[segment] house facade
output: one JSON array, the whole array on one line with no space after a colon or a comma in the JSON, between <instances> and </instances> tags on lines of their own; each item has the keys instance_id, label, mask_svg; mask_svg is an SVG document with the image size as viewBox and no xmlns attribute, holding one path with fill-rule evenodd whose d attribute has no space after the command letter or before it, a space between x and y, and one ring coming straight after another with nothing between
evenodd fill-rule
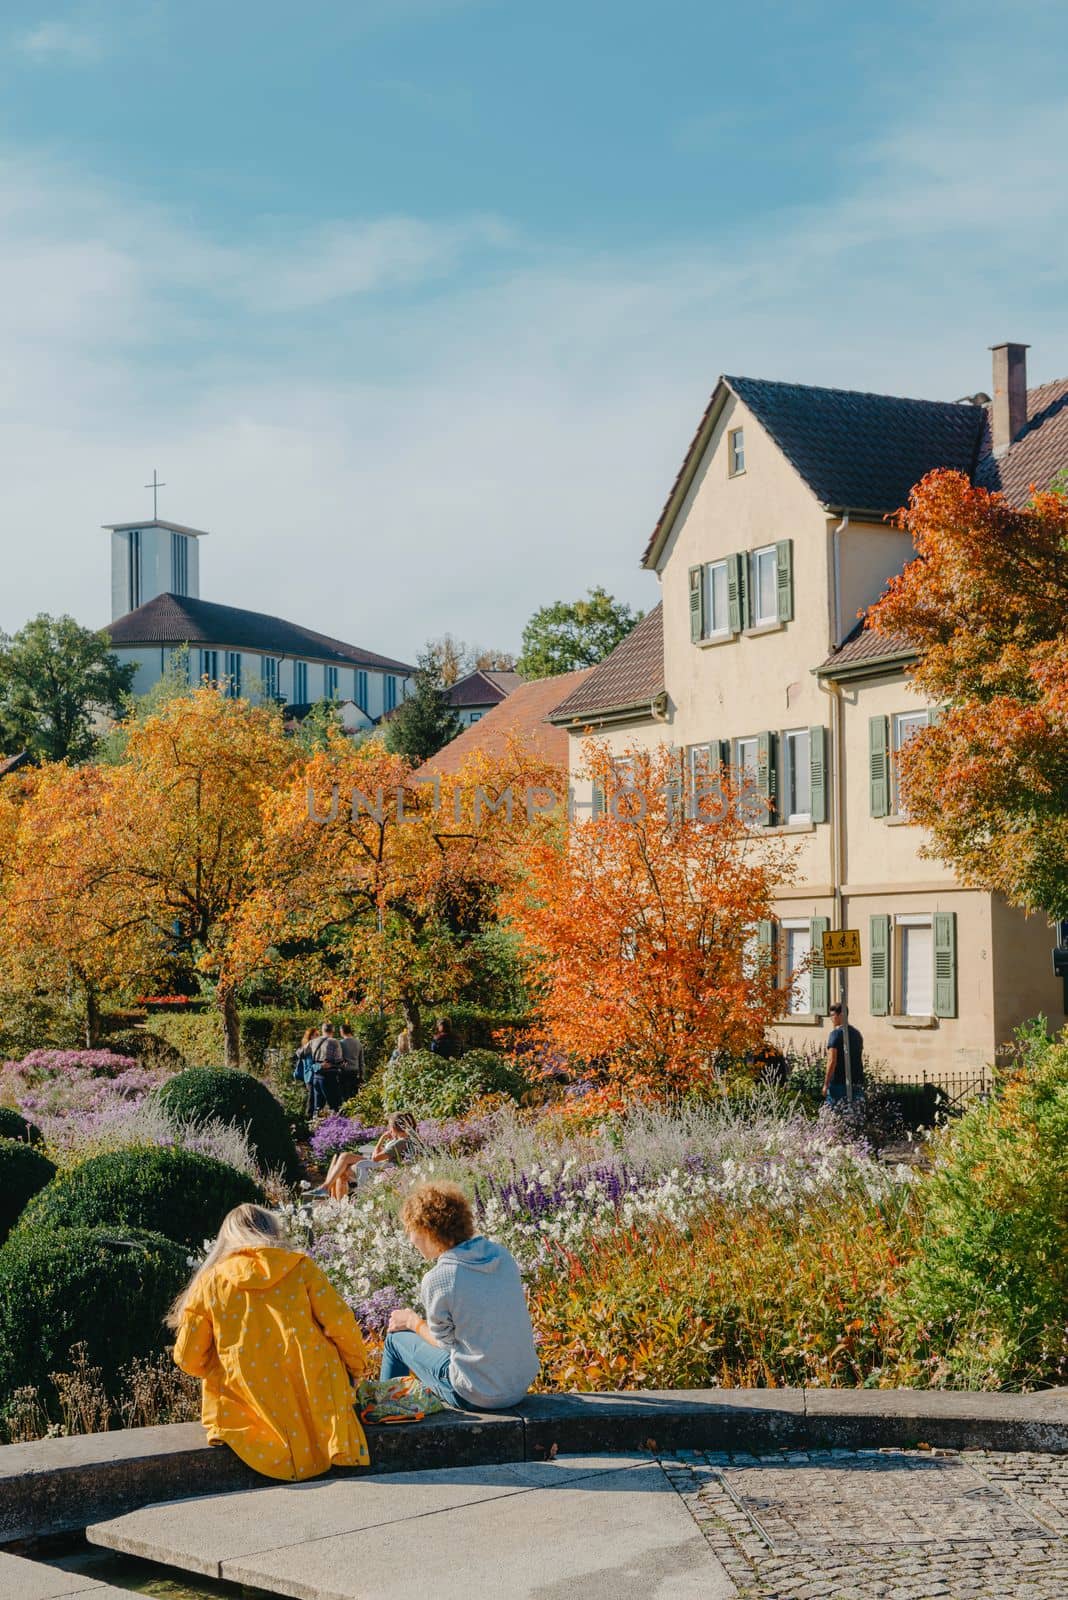
<instances>
[{"instance_id":1,"label":"house facade","mask_svg":"<svg viewBox=\"0 0 1068 1600\"><path fill-rule=\"evenodd\" d=\"M923 835L902 810L898 788L898 753L912 732L937 712L910 688L908 648L864 631L857 619L913 554L910 539L885 521L928 470L953 467L1023 500L1017 451L1042 464L1043 488L1068 460L1068 382L1028 393L1020 374L1024 346L1000 346L995 352L995 398L948 404L733 378L719 381L644 555L644 565L658 577L662 603L553 715L572 735L572 782L579 797L594 800L581 774L581 737L590 732L620 753L668 743L694 777L728 766L759 790L768 807L768 829L791 836L797 876L777 894L774 918L757 935L794 987L790 1007L776 1029L780 1041L802 1051L820 1046L840 979L813 960L825 929L860 929L863 966L848 974L848 1003L872 1061L885 1060L896 1076L966 1072L993 1060L1020 1022L1042 1011L1055 1026L1065 1022L1065 988L1052 974L1053 933L1044 919L1014 912L998 896L963 888L943 865L922 855Z\"/></svg>"},{"instance_id":2,"label":"house facade","mask_svg":"<svg viewBox=\"0 0 1068 1600\"><path fill-rule=\"evenodd\" d=\"M179 660L193 681L209 680L234 697L273 699L298 708L324 701L353 702L349 720L361 728L370 728L405 699L414 668L408 663L361 648L273 616L199 598L199 541L207 536L203 531L159 520L136 524L109 525L112 541L112 620L106 629L117 657L135 664L134 693L145 694Z\"/></svg>"},{"instance_id":3,"label":"house facade","mask_svg":"<svg viewBox=\"0 0 1068 1600\"><path fill-rule=\"evenodd\" d=\"M479 721L496 706L502 702L524 682L516 671L476 669L451 686L448 691L448 701L458 718L462 728L467 728Z\"/></svg>"}]
</instances>

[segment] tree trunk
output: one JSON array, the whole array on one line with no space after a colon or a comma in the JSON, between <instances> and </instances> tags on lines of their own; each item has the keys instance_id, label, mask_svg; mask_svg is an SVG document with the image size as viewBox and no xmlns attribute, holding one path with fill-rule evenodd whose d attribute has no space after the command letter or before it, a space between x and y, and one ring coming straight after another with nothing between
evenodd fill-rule
<instances>
[{"instance_id":1,"label":"tree trunk","mask_svg":"<svg viewBox=\"0 0 1068 1600\"><path fill-rule=\"evenodd\" d=\"M421 1047L422 1039L422 1026L420 1010L417 1000L410 996L401 996L401 1009L405 1024L409 1031L413 1050Z\"/></svg>"},{"instance_id":2,"label":"tree trunk","mask_svg":"<svg viewBox=\"0 0 1068 1600\"><path fill-rule=\"evenodd\" d=\"M86 982L85 987L85 1025L86 1047L91 1050L97 1047L100 1036L100 1012L95 988L92 983Z\"/></svg>"},{"instance_id":3,"label":"tree trunk","mask_svg":"<svg viewBox=\"0 0 1068 1600\"><path fill-rule=\"evenodd\" d=\"M225 1065L229 1068L238 1068L240 1064L240 1030L236 995L232 989L228 988L218 996L223 1022L224 1033Z\"/></svg>"}]
</instances>

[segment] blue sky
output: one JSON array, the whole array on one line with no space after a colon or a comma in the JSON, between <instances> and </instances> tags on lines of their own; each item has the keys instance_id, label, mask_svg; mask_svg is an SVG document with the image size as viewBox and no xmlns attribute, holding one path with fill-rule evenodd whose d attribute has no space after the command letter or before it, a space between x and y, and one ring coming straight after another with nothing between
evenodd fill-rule
<instances>
[{"instance_id":1,"label":"blue sky","mask_svg":"<svg viewBox=\"0 0 1068 1600\"><path fill-rule=\"evenodd\" d=\"M601 583L638 605L656 598L637 558L719 371L950 398L989 386L987 345L1005 337L1029 341L1032 381L1068 374L1066 12L1059 0L881 5L549 2L533 6L482 0L227 1L103 0L37 5L8 0L0 26L0 316L5 558L0 627L11 631L37 610L70 610L88 624L107 620L107 546L98 524L143 515L153 465L167 482L161 513L212 531L201 557L204 595L279 613L389 653L408 655L441 631L512 648L532 607Z\"/></svg>"}]
</instances>

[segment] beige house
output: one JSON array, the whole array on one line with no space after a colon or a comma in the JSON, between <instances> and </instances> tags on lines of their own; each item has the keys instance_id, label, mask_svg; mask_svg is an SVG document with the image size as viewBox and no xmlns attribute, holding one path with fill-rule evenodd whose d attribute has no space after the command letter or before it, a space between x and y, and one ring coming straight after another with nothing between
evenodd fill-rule
<instances>
[{"instance_id":1,"label":"beige house","mask_svg":"<svg viewBox=\"0 0 1068 1600\"><path fill-rule=\"evenodd\" d=\"M952 466L1020 501L1068 464L1068 380L1027 393L1023 346L1005 344L994 351L995 394L955 403L929 402L724 376L718 383L643 557L661 587L659 605L552 715L572 736L572 778L578 799L594 801L581 772L581 739L590 732L620 751L669 743L695 774L728 764L757 786L769 805L769 828L790 835L799 850L797 878L777 899L775 921L758 930L785 975L797 974L790 1011L777 1029L781 1040L803 1050L820 1047L839 979L809 959L825 929L859 928L863 963L849 975L850 1016L865 1035L869 1059L886 1061L896 1076L959 1073L990 1063L1021 1021L1043 1011L1055 1026L1065 1023L1065 986L1052 975L1053 932L1043 918L1026 918L989 893L964 889L944 866L921 856L922 834L900 810L896 758L905 741L933 712L909 687L907 649L865 631L858 618L911 556L910 538L884 521L929 469Z\"/></svg>"}]
</instances>

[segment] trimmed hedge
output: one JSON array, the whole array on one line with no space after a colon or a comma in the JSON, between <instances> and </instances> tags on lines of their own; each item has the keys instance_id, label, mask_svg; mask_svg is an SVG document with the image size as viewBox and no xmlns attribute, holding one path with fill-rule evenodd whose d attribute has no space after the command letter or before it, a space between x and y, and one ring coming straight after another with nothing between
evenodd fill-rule
<instances>
[{"instance_id":1,"label":"trimmed hedge","mask_svg":"<svg viewBox=\"0 0 1068 1600\"><path fill-rule=\"evenodd\" d=\"M31 1145L40 1145L43 1141L43 1136L38 1126L11 1108L0 1106L0 1138L17 1140Z\"/></svg>"},{"instance_id":2,"label":"trimmed hedge","mask_svg":"<svg viewBox=\"0 0 1068 1600\"><path fill-rule=\"evenodd\" d=\"M107 1047L134 1058L145 1068L167 1073L180 1072L187 1064L186 1058L179 1049L156 1030L138 1027L121 1030L107 1036Z\"/></svg>"},{"instance_id":3,"label":"trimmed hedge","mask_svg":"<svg viewBox=\"0 0 1068 1600\"><path fill-rule=\"evenodd\" d=\"M144 1147L103 1153L61 1173L26 1207L18 1231L80 1227L134 1228L155 1232L189 1247L199 1247L205 1239L214 1236L226 1214L240 1203L264 1203L263 1191L246 1175L210 1157L175 1147Z\"/></svg>"},{"instance_id":4,"label":"trimmed hedge","mask_svg":"<svg viewBox=\"0 0 1068 1600\"><path fill-rule=\"evenodd\" d=\"M290 1065L303 1031L326 1020L350 1020L365 1049L369 1067L373 1068L389 1053L401 1022L373 1015L347 1017L315 1010L250 1007L239 1011L241 1061L243 1069L262 1076L267 1069L269 1051L278 1051L286 1068ZM154 1013L151 1020L151 1032L169 1043L188 1062L222 1069L226 1065L221 1017L214 1011L173 1014Z\"/></svg>"},{"instance_id":5,"label":"trimmed hedge","mask_svg":"<svg viewBox=\"0 0 1068 1600\"><path fill-rule=\"evenodd\" d=\"M19 1229L0 1250L0 1394L9 1395L18 1387L31 1384L46 1391L51 1373L69 1368L72 1346L84 1342L89 1363L102 1367L107 1384L114 1386L120 1369L137 1357L156 1355L171 1341L161 1319L190 1274L184 1247L156 1233L130 1229L45 1226Z\"/></svg>"},{"instance_id":6,"label":"trimmed hedge","mask_svg":"<svg viewBox=\"0 0 1068 1600\"><path fill-rule=\"evenodd\" d=\"M224 1068L193 1067L164 1082L157 1092L158 1102L172 1120L184 1124L201 1125L215 1119L244 1131L257 1162L263 1172L279 1172L289 1184L298 1183L303 1173L284 1108L264 1085L248 1073Z\"/></svg>"},{"instance_id":7,"label":"trimmed hedge","mask_svg":"<svg viewBox=\"0 0 1068 1600\"><path fill-rule=\"evenodd\" d=\"M471 1050L458 1059L444 1059L427 1050L412 1051L388 1065L383 1076L382 1102L386 1111L410 1110L417 1115L435 1118L446 1118L461 1115L480 1097L490 1094L505 1094L518 1101L529 1086L525 1077L508 1058L490 1050Z\"/></svg>"},{"instance_id":8,"label":"trimmed hedge","mask_svg":"<svg viewBox=\"0 0 1068 1600\"><path fill-rule=\"evenodd\" d=\"M27 1142L5 1137L0 1139L0 1244L5 1239L23 1214L30 1201L52 1181L56 1172L54 1164Z\"/></svg>"}]
</instances>

